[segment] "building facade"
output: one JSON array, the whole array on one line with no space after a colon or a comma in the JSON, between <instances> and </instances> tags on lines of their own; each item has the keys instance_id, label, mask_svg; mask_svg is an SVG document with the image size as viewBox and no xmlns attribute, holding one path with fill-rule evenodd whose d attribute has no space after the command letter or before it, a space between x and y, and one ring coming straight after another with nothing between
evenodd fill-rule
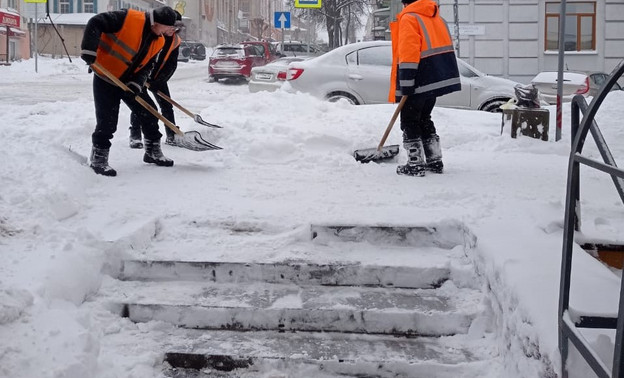
<instances>
[{"instance_id":1,"label":"building facade","mask_svg":"<svg viewBox=\"0 0 624 378\"><path fill-rule=\"evenodd\" d=\"M21 14L22 4L22 0L0 0L0 64L9 64L12 61L30 58L30 40L27 25Z\"/></svg>"},{"instance_id":2,"label":"building facade","mask_svg":"<svg viewBox=\"0 0 624 378\"><path fill-rule=\"evenodd\" d=\"M65 54L60 38L50 24L50 18L63 37L69 54L75 56L80 55L80 43L85 25L90 17L97 13L127 8L145 11L165 5L170 6L182 14L185 26L180 32L181 39L199 41L208 46L214 46L225 43L235 43L246 40L272 39L281 40L281 30L273 28L273 16L275 12L287 10L285 1L281 0L104 0L49 0L48 6L51 17L46 18L46 4L27 4L22 0L0 0L0 4L6 2L21 4L22 11L21 15L27 30L34 30L35 7L38 7L38 29L37 48L40 53L61 57Z\"/></svg>"},{"instance_id":3,"label":"building facade","mask_svg":"<svg viewBox=\"0 0 624 378\"><path fill-rule=\"evenodd\" d=\"M235 43L246 40L277 39L277 32L274 27L272 17L274 12L285 10L284 0L202 0L190 1L172 0L167 3L183 15L186 27L186 39L200 41L210 46L227 43Z\"/></svg>"},{"instance_id":4,"label":"building facade","mask_svg":"<svg viewBox=\"0 0 624 378\"><path fill-rule=\"evenodd\" d=\"M438 0L442 16L446 19L455 39L460 38L456 47L461 58L485 73L527 83L540 71L557 71L560 0ZM565 40L565 68L572 71L601 71L609 73L624 57L624 0L602 0L588 1L566 1ZM381 38L381 29L400 9L400 0L390 2L378 1L383 8L387 8L388 18L377 17L377 34L369 33L369 38Z\"/></svg>"}]
</instances>

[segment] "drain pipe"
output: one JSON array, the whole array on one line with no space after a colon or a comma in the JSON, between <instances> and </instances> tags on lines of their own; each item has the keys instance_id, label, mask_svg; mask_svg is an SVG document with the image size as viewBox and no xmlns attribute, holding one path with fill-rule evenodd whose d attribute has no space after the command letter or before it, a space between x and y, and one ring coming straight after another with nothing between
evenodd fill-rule
<instances>
[{"instance_id":1,"label":"drain pipe","mask_svg":"<svg viewBox=\"0 0 624 378\"><path fill-rule=\"evenodd\" d=\"M561 0L560 6L559 27L559 39L558 64L557 87L556 110L556 130L555 141L559 141L561 139L562 127L562 103L563 81L563 75L565 43L565 26L566 4L566 0Z\"/></svg>"}]
</instances>

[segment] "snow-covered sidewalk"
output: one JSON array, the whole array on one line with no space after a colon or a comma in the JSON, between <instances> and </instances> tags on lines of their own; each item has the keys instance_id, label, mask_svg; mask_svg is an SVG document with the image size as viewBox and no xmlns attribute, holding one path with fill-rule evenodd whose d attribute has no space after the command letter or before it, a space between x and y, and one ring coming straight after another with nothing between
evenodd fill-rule
<instances>
[{"instance_id":1,"label":"snow-covered sidewalk","mask_svg":"<svg viewBox=\"0 0 624 378\"><path fill-rule=\"evenodd\" d=\"M201 127L180 112L175 115L181 129L201 131L205 138L223 147L224 151L199 153L166 146L163 153L176 161L172 169L144 165L141 152L127 148L129 113L123 104L109 162L120 174L115 178L100 177L76 161L65 150L70 147L85 156L89 152L94 116L89 76L83 63L41 58L37 75L32 61L0 67L0 134L0 257L0 377L153 377L159 375L162 349L135 354L129 340L115 336L132 332L139 333L168 326L161 324L136 324L88 304L107 271L114 269L122 258L171 259L202 261L278 261L314 258L314 251L295 247L308 237L309 224L426 225L444 222L460 222L476 236L473 258L479 273L492 289L491 306L498 310L499 349L506 362L506 377L551 376L560 369L557 348L557 309L566 177L569 148L569 106L564 109L563 141L554 142L554 106L551 111L551 142L525 138L511 139L507 130L500 136L500 114L436 108L433 115L443 146L445 174L416 178L396 176L394 164L358 164L350 154L357 148L376 147L395 105L354 106L325 103L306 95L277 92L249 94L246 86L207 82L206 62L182 63L171 84L172 97L207 120L225 127L219 130ZM624 243L624 209L608 175L582 169L582 237ZM574 260L572 306L606 313L616 308L619 276L577 248ZM624 154L623 93L611 93L596 118L617 162ZM591 334L604 360L610 360L609 337ZM397 124L387 144L400 144L401 134ZM397 258L397 264L417 264L417 255ZM588 138L586 153L600 159L593 143ZM578 377L592 376L578 363Z\"/></svg>"}]
</instances>

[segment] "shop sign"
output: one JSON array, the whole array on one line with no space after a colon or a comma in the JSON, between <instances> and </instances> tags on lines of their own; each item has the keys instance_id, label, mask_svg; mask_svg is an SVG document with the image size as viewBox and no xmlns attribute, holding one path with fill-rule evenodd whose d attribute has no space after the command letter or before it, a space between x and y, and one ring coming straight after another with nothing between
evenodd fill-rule
<instances>
[{"instance_id":1,"label":"shop sign","mask_svg":"<svg viewBox=\"0 0 624 378\"><path fill-rule=\"evenodd\" d=\"M19 15L17 15L0 11L0 25L12 27L20 29L20 19Z\"/></svg>"}]
</instances>

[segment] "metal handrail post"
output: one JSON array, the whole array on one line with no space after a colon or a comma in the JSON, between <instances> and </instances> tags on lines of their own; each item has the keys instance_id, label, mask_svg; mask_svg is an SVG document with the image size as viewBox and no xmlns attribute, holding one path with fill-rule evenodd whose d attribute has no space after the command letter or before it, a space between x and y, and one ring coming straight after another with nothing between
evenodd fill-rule
<instances>
[{"instance_id":1,"label":"metal handrail post","mask_svg":"<svg viewBox=\"0 0 624 378\"><path fill-rule=\"evenodd\" d=\"M606 82L588 106L586 101L582 96L578 95L573 98L571 106L571 122L572 144L569 158L565 208L560 283L560 292L558 314L558 345L562 363L561 368L562 378L568 378L566 364L569 352L569 343L573 344L595 373L601 377L624 378L624 359L621 355L624 351L624 278L621 282L620 289L620 298L616 325L616 338L612 370L610 376L606 367L576 329L581 325L570 322L567 312L569 308L572 261L575 231L580 229L580 164L610 174L624 204L624 192L622 183L624 178L624 172L618 168L595 121L597 111L611 89L624 73L624 59L615 68ZM590 130L602 156L604 163L593 160L581 155L586 137ZM581 111L584 117L579 120ZM613 325L607 327L612 330Z\"/></svg>"}]
</instances>

